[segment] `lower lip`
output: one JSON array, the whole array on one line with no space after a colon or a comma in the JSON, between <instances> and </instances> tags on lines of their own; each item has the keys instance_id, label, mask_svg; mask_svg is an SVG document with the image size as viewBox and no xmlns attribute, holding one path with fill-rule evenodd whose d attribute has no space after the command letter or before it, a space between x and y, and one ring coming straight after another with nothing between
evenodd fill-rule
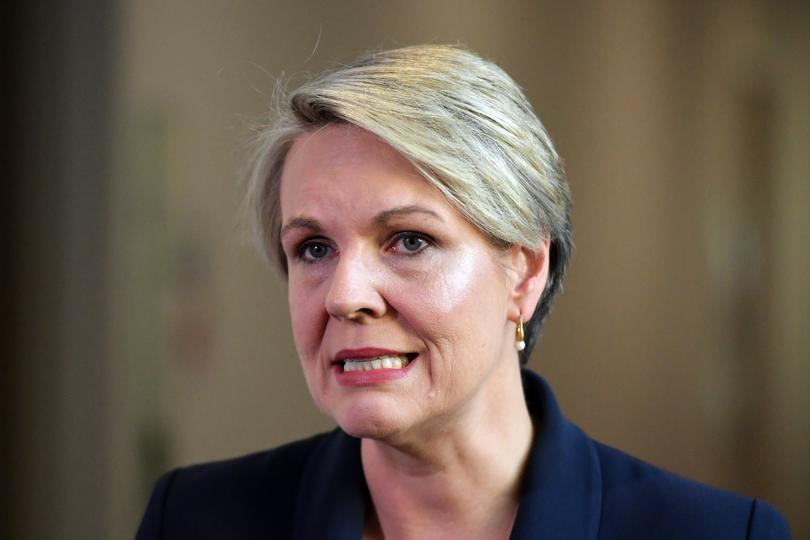
<instances>
[{"instance_id":1,"label":"lower lip","mask_svg":"<svg viewBox=\"0 0 810 540\"><path fill-rule=\"evenodd\" d=\"M342 365L338 364L333 367L336 373L337 380L340 385L353 387L378 385L394 381L405 377L408 373L416 358L413 358L405 367L396 369L392 368L367 371L352 371L348 372L344 371Z\"/></svg>"}]
</instances>

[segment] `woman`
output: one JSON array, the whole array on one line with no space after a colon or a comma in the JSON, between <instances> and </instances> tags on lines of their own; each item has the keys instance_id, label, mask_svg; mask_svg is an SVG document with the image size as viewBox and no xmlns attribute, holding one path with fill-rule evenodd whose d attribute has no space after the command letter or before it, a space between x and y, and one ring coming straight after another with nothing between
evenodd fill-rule
<instances>
[{"instance_id":1,"label":"woman","mask_svg":"<svg viewBox=\"0 0 810 540\"><path fill-rule=\"evenodd\" d=\"M260 454L173 471L157 483L138 538L445 538L482 539L525 538L787 538L787 527L780 515L765 503L712 489L672 475L593 441L562 417L549 388L540 377L520 367L527 359L560 285L572 250L568 188L553 144L517 85L495 65L457 46L421 46L373 54L311 81L292 94L272 129L263 133L250 195L263 245L287 277L294 338L310 392L318 406L340 426L337 430Z\"/></svg>"}]
</instances>

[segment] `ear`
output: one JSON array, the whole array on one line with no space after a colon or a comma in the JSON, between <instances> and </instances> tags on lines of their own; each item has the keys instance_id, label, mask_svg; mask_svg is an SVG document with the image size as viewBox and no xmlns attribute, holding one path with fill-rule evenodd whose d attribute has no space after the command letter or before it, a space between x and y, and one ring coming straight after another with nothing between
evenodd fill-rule
<instances>
[{"instance_id":1,"label":"ear","mask_svg":"<svg viewBox=\"0 0 810 540\"><path fill-rule=\"evenodd\" d=\"M509 319L517 323L520 317L526 322L534 312L547 283L549 268L550 238L545 238L535 250L521 246L513 246L511 254L515 279L511 288L512 299L508 315Z\"/></svg>"}]
</instances>

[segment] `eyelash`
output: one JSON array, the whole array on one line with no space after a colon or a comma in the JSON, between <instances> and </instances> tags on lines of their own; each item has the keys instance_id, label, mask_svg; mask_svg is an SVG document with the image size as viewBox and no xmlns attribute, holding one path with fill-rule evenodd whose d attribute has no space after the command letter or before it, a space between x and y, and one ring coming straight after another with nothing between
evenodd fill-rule
<instances>
[{"instance_id":1,"label":"eyelash","mask_svg":"<svg viewBox=\"0 0 810 540\"><path fill-rule=\"evenodd\" d=\"M421 233L410 231L404 231L394 235L389 242L389 246L393 247L401 241L407 238L414 238L420 240L422 243L420 247L417 251L404 250L398 251L401 253L408 256L414 256L419 254L430 246L434 245L434 241L428 236Z\"/></svg>"},{"instance_id":2,"label":"eyelash","mask_svg":"<svg viewBox=\"0 0 810 540\"><path fill-rule=\"evenodd\" d=\"M403 231L392 236L386 245L388 249L392 249L397 253L407 256L416 256L435 244L434 240L427 235L421 233L410 231ZM301 261L306 264L314 264L323 259L329 256L329 250L335 249L323 238L319 237L304 240L297 247L295 253L296 259ZM396 250L396 246L399 242L411 238L418 239L421 243L418 250L413 251L402 248ZM308 254L308 250L315 246L325 248L328 252L321 257L312 257Z\"/></svg>"},{"instance_id":3,"label":"eyelash","mask_svg":"<svg viewBox=\"0 0 810 540\"><path fill-rule=\"evenodd\" d=\"M320 238L310 238L300 243L296 249L296 259L301 261L306 264L314 264L328 255L328 251L324 257L316 257L314 258L307 256L307 250L314 246L321 246L328 250L332 250L332 247L324 240L326 239L318 237Z\"/></svg>"}]
</instances>

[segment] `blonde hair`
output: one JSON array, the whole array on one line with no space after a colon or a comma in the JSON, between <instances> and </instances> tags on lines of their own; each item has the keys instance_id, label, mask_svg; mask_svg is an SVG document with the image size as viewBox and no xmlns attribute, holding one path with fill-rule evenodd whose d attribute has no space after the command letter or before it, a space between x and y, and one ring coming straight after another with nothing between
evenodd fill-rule
<instances>
[{"instance_id":1,"label":"blonde hair","mask_svg":"<svg viewBox=\"0 0 810 540\"><path fill-rule=\"evenodd\" d=\"M425 45L372 53L314 78L278 101L270 126L259 132L247 199L261 249L286 275L286 259L279 243L280 221L279 183L286 154L297 137L330 123L350 123L374 134L409 159L427 180L443 193L457 210L497 246L521 245L535 250L547 236L551 242L549 279L538 306L527 327L526 345L521 361L525 363L560 285L573 248L570 220L570 197L561 162L550 138L518 85L500 67L459 46Z\"/></svg>"}]
</instances>

